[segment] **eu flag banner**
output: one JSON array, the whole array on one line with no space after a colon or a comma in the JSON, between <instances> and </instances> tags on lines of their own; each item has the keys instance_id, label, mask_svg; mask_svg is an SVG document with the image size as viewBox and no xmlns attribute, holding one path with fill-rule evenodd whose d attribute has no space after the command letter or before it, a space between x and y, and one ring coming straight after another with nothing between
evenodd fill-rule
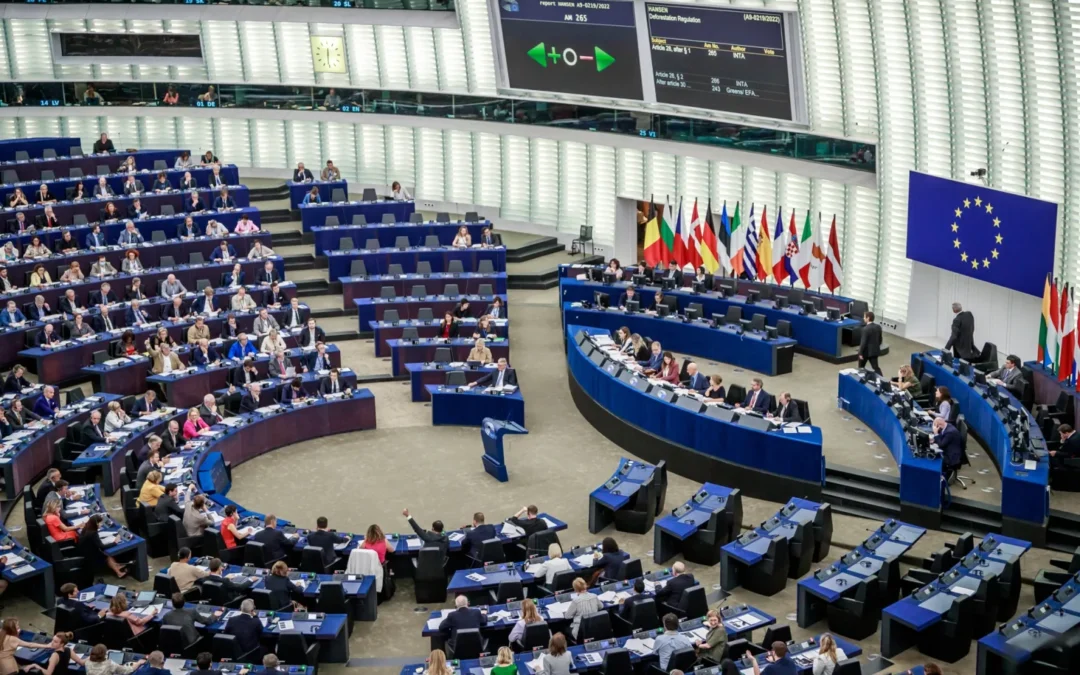
<instances>
[{"instance_id":1,"label":"eu flag banner","mask_svg":"<svg viewBox=\"0 0 1080 675\"><path fill-rule=\"evenodd\" d=\"M1045 277L1052 271L1056 241L1057 204L1029 197L911 171L909 179L909 201L907 229L907 255L909 259L1038 297L1043 295Z\"/></svg>"}]
</instances>

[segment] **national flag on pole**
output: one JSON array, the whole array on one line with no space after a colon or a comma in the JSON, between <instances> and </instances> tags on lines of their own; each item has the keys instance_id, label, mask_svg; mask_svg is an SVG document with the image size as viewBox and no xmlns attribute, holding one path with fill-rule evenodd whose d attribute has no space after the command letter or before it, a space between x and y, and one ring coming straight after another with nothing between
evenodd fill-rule
<instances>
[{"instance_id":1,"label":"national flag on pole","mask_svg":"<svg viewBox=\"0 0 1080 675\"><path fill-rule=\"evenodd\" d=\"M710 199L707 205L705 218L701 225L700 248L699 253L702 265L708 274L714 274L720 267L720 257L712 212Z\"/></svg>"},{"instance_id":2,"label":"national flag on pole","mask_svg":"<svg viewBox=\"0 0 1080 675\"><path fill-rule=\"evenodd\" d=\"M787 245L784 257L784 263L788 278L793 287L798 277L796 262L799 257L800 251L799 238L796 230L795 215L794 208L789 223L787 234Z\"/></svg>"},{"instance_id":3,"label":"national flag on pole","mask_svg":"<svg viewBox=\"0 0 1080 675\"><path fill-rule=\"evenodd\" d=\"M775 253L773 257L772 272L773 278L775 283L781 285L787 281L786 251L789 238L784 226L782 215L782 210L779 210L773 236L773 245Z\"/></svg>"},{"instance_id":4,"label":"national flag on pole","mask_svg":"<svg viewBox=\"0 0 1080 675\"><path fill-rule=\"evenodd\" d=\"M843 284L843 268L841 262L841 257L838 240L838 229L836 223L836 216L834 215L824 267L824 274L823 281L829 288L832 293Z\"/></svg>"},{"instance_id":5,"label":"national flag on pole","mask_svg":"<svg viewBox=\"0 0 1080 675\"><path fill-rule=\"evenodd\" d=\"M810 288L819 289L824 283L825 264L827 260L826 248L823 238L824 229L822 225L822 215L819 211L819 218L817 227L814 231L813 236L813 241L810 253L810 271L809 276L810 284ZM832 227L836 228L835 214L834 216Z\"/></svg>"},{"instance_id":6,"label":"national flag on pole","mask_svg":"<svg viewBox=\"0 0 1080 675\"><path fill-rule=\"evenodd\" d=\"M742 222L740 215L740 205L737 201L733 218L730 229L731 234L729 248L729 254L731 261L732 276L738 278L742 276L745 270L743 258L743 251L745 244L747 227Z\"/></svg>"},{"instance_id":7,"label":"national flag on pole","mask_svg":"<svg viewBox=\"0 0 1080 675\"><path fill-rule=\"evenodd\" d=\"M703 257L701 253L703 220L700 219L698 208L698 201L696 197L695 199L692 210L689 232L688 232L690 244L688 252L692 258L692 263L695 270L703 265Z\"/></svg>"},{"instance_id":8,"label":"national flag on pole","mask_svg":"<svg viewBox=\"0 0 1080 675\"><path fill-rule=\"evenodd\" d=\"M752 204L751 218L747 223L747 228L746 239L742 254L744 272L747 279L752 280L757 279L758 244L759 240L758 235L758 226L756 219L752 219L754 206Z\"/></svg>"},{"instance_id":9,"label":"national flag on pole","mask_svg":"<svg viewBox=\"0 0 1080 675\"><path fill-rule=\"evenodd\" d=\"M1073 339L1074 352L1073 357L1073 378L1070 384L1075 387L1077 380L1077 369L1080 368L1080 312L1073 303L1073 310L1076 315L1076 321L1072 324L1074 332ZM1070 289L1070 301L1075 304L1075 299L1073 296L1072 289Z\"/></svg>"},{"instance_id":10,"label":"national flag on pole","mask_svg":"<svg viewBox=\"0 0 1080 675\"><path fill-rule=\"evenodd\" d=\"M645 228L643 255L647 266L651 268L655 267L662 260L663 252L663 242L660 237L659 225L656 206L651 195L649 206L648 217Z\"/></svg>"},{"instance_id":11,"label":"national flag on pole","mask_svg":"<svg viewBox=\"0 0 1080 675\"><path fill-rule=\"evenodd\" d=\"M1062 301L1064 305L1063 318L1063 324L1064 336L1062 340L1058 378L1059 382L1071 381L1074 376L1076 343L1076 312L1073 297L1072 288L1067 285L1062 295Z\"/></svg>"},{"instance_id":12,"label":"national flag on pole","mask_svg":"<svg viewBox=\"0 0 1080 675\"><path fill-rule=\"evenodd\" d=\"M1044 367L1048 364L1050 337L1050 333L1052 326L1052 322L1050 319L1050 310L1052 291L1049 273L1044 281L1044 291L1042 303L1039 333L1037 353L1037 359Z\"/></svg>"},{"instance_id":13,"label":"national flag on pole","mask_svg":"<svg viewBox=\"0 0 1080 675\"><path fill-rule=\"evenodd\" d=\"M1059 324L1060 315L1057 279L1052 280L1049 313L1050 329L1048 335L1048 351L1049 367L1052 372L1057 372L1057 367L1060 343Z\"/></svg>"},{"instance_id":14,"label":"national flag on pole","mask_svg":"<svg viewBox=\"0 0 1080 675\"><path fill-rule=\"evenodd\" d=\"M663 261L665 264L674 257L675 247L675 235L671 220L671 208L666 198L660 224L660 234L663 245Z\"/></svg>"},{"instance_id":15,"label":"national flag on pole","mask_svg":"<svg viewBox=\"0 0 1080 675\"><path fill-rule=\"evenodd\" d=\"M681 222L682 212L681 198L676 216L676 221L674 233L674 254L673 258L680 270L684 267L686 259L685 240L683 235Z\"/></svg>"},{"instance_id":16,"label":"national flag on pole","mask_svg":"<svg viewBox=\"0 0 1080 675\"><path fill-rule=\"evenodd\" d=\"M1056 359L1057 367L1057 371L1060 373L1063 364L1064 356L1064 342L1067 331L1065 320L1068 298L1068 284L1063 281L1060 291L1060 298L1058 304L1056 318L1057 316L1057 355Z\"/></svg>"},{"instance_id":17,"label":"national flag on pole","mask_svg":"<svg viewBox=\"0 0 1080 675\"><path fill-rule=\"evenodd\" d=\"M726 208L726 199L722 207L722 212L718 226L716 229L716 246L717 258L719 265L719 269L724 276L728 274L732 271L731 249L731 225ZM711 224L711 201L710 206L706 219Z\"/></svg>"},{"instance_id":18,"label":"national flag on pole","mask_svg":"<svg viewBox=\"0 0 1080 675\"><path fill-rule=\"evenodd\" d=\"M761 281L767 280L772 271L772 244L770 232L770 227L767 218L767 206L764 206L763 211L760 230L760 242L757 250L758 254L757 259L758 263L757 268L757 279Z\"/></svg>"}]
</instances>

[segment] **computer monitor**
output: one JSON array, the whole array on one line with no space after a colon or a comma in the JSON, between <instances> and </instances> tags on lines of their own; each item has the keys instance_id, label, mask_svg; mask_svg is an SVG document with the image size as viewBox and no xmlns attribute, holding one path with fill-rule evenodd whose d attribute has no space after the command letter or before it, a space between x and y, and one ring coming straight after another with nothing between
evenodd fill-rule
<instances>
[{"instance_id":1,"label":"computer monitor","mask_svg":"<svg viewBox=\"0 0 1080 675\"><path fill-rule=\"evenodd\" d=\"M693 308L687 308L684 313L684 314L688 321L695 321L701 317L701 310L695 307Z\"/></svg>"},{"instance_id":2,"label":"computer monitor","mask_svg":"<svg viewBox=\"0 0 1080 675\"><path fill-rule=\"evenodd\" d=\"M721 420L727 422L732 423L738 421L740 414L733 409L720 405L709 405L705 412L706 416Z\"/></svg>"},{"instance_id":3,"label":"computer monitor","mask_svg":"<svg viewBox=\"0 0 1080 675\"><path fill-rule=\"evenodd\" d=\"M644 286L647 282L647 277L643 274L634 274L632 277L632 284L636 287Z\"/></svg>"},{"instance_id":4,"label":"computer monitor","mask_svg":"<svg viewBox=\"0 0 1080 675\"><path fill-rule=\"evenodd\" d=\"M831 308L827 308L827 319L830 321L839 321L841 317L840 309Z\"/></svg>"},{"instance_id":5,"label":"computer monitor","mask_svg":"<svg viewBox=\"0 0 1080 675\"><path fill-rule=\"evenodd\" d=\"M670 306L664 303L660 303L656 308L657 310L658 316L663 317L669 316L671 312Z\"/></svg>"},{"instance_id":6,"label":"computer monitor","mask_svg":"<svg viewBox=\"0 0 1080 675\"><path fill-rule=\"evenodd\" d=\"M589 279L595 282L601 282L603 279L604 268L593 267L589 269L588 274Z\"/></svg>"},{"instance_id":7,"label":"computer monitor","mask_svg":"<svg viewBox=\"0 0 1080 675\"><path fill-rule=\"evenodd\" d=\"M598 308L602 308L606 309L610 307L610 298L609 294L596 291L594 293L594 305Z\"/></svg>"},{"instance_id":8,"label":"computer monitor","mask_svg":"<svg viewBox=\"0 0 1080 675\"><path fill-rule=\"evenodd\" d=\"M701 411L705 405L699 400L690 396L682 396L677 400L676 404L678 407L686 409L696 413Z\"/></svg>"},{"instance_id":9,"label":"computer monitor","mask_svg":"<svg viewBox=\"0 0 1080 675\"><path fill-rule=\"evenodd\" d=\"M626 306L626 310L632 313L636 313L640 311L640 300L627 300Z\"/></svg>"},{"instance_id":10,"label":"computer monitor","mask_svg":"<svg viewBox=\"0 0 1080 675\"><path fill-rule=\"evenodd\" d=\"M775 304L778 309L785 309L788 305L788 296L776 296Z\"/></svg>"},{"instance_id":11,"label":"computer monitor","mask_svg":"<svg viewBox=\"0 0 1080 675\"><path fill-rule=\"evenodd\" d=\"M664 278L662 281L662 290L673 290L676 288L675 284L675 280L670 278Z\"/></svg>"},{"instance_id":12,"label":"computer monitor","mask_svg":"<svg viewBox=\"0 0 1080 675\"><path fill-rule=\"evenodd\" d=\"M606 270L603 273L602 278L603 284L610 285L614 283L616 279L615 274Z\"/></svg>"},{"instance_id":13,"label":"computer monitor","mask_svg":"<svg viewBox=\"0 0 1080 675\"><path fill-rule=\"evenodd\" d=\"M755 304L760 297L760 291L752 289L747 291L746 298L746 304Z\"/></svg>"},{"instance_id":14,"label":"computer monitor","mask_svg":"<svg viewBox=\"0 0 1080 675\"><path fill-rule=\"evenodd\" d=\"M603 350L597 349L592 352L589 356L590 360L597 365L602 367L607 358L606 354Z\"/></svg>"},{"instance_id":15,"label":"computer monitor","mask_svg":"<svg viewBox=\"0 0 1080 675\"><path fill-rule=\"evenodd\" d=\"M738 422L741 425L763 431L769 431L772 426L772 422L762 417L755 415L741 415Z\"/></svg>"},{"instance_id":16,"label":"computer monitor","mask_svg":"<svg viewBox=\"0 0 1080 675\"><path fill-rule=\"evenodd\" d=\"M772 326L766 326L765 339L768 340L777 340L778 336L777 328Z\"/></svg>"},{"instance_id":17,"label":"computer monitor","mask_svg":"<svg viewBox=\"0 0 1080 675\"><path fill-rule=\"evenodd\" d=\"M675 400L676 396L673 391L665 387L658 387L653 390L652 394L659 399L668 402L672 402Z\"/></svg>"},{"instance_id":18,"label":"computer monitor","mask_svg":"<svg viewBox=\"0 0 1080 675\"><path fill-rule=\"evenodd\" d=\"M966 376L971 375L972 371L972 365L968 360L960 359L957 367L960 374Z\"/></svg>"},{"instance_id":19,"label":"computer monitor","mask_svg":"<svg viewBox=\"0 0 1080 675\"><path fill-rule=\"evenodd\" d=\"M720 327L726 324L726 315L721 313L712 313L712 319L714 327Z\"/></svg>"},{"instance_id":20,"label":"computer monitor","mask_svg":"<svg viewBox=\"0 0 1080 675\"><path fill-rule=\"evenodd\" d=\"M734 296L736 291L733 287L726 285L722 285L720 290L724 298L729 298Z\"/></svg>"},{"instance_id":21,"label":"computer monitor","mask_svg":"<svg viewBox=\"0 0 1080 675\"><path fill-rule=\"evenodd\" d=\"M813 300L804 300L801 302L802 310L803 315L814 315L816 312L815 304Z\"/></svg>"},{"instance_id":22,"label":"computer monitor","mask_svg":"<svg viewBox=\"0 0 1080 675\"><path fill-rule=\"evenodd\" d=\"M692 292L695 294L700 294L705 292L706 290L704 282L695 280L692 286Z\"/></svg>"}]
</instances>

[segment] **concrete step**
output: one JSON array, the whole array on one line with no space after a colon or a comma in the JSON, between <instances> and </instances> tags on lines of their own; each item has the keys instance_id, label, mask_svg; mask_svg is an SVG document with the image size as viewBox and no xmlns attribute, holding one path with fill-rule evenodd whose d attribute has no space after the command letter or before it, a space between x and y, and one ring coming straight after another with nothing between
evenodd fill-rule
<instances>
[{"instance_id":1,"label":"concrete step","mask_svg":"<svg viewBox=\"0 0 1080 675\"><path fill-rule=\"evenodd\" d=\"M521 262L507 264L508 287L516 289L541 289L552 288L558 285L558 265L566 263L603 263L603 256L572 256L563 249Z\"/></svg>"}]
</instances>

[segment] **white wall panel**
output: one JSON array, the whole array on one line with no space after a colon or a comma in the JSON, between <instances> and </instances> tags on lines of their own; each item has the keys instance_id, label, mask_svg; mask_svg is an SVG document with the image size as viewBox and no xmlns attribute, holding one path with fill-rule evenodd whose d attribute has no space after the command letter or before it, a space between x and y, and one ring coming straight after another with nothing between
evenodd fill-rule
<instances>
[{"instance_id":1,"label":"white wall panel","mask_svg":"<svg viewBox=\"0 0 1080 675\"><path fill-rule=\"evenodd\" d=\"M596 180L594 172L590 170L588 147L584 143L559 142L558 176L559 182L559 211L558 228L560 232L575 234L580 233L580 227L588 221L589 217L591 182ZM614 185L614 172L613 168L608 180ZM612 194L612 204L615 196Z\"/></svg>"},{"instance_id":2,"label":"white wall panel","mask_svg":"<svg viewBox=\"0 0 1080 675\"><path fill-rule=\"evenodd\" d=\"M473 161L473 141L471 132L457 130L445 130L443 133L446 189L445 198L449 201L459 203L474 203L474 177L475 167Z\"/></svg>"},{"instance_id":3,"label":"white wall panel","mask_svg":"<svg viewBox=\"0 0 1080 675\"><path fill-rule=\"evenodd\" d=\"M362 186L372 186L389 185L395 180L402 180L393 172L388 179L386 161L386 148L385 131L381 125L358 124L356 137L358 161L358 178ZM412 184L402 181L407 187Z\"/></svg>"},{"instance_id":4,"label":"white wall panel","mask_svg":"<svg viewBox=\"0 0 1080 675\"><path fill-rule=\"evenodd\" d=\"M253 120L243 119L222 118L214 120L215 133L214 138L215 154L222 163L232 163L241 166L249 164L255 164L255 144L252 138L252 130ZM203 144L198 149L194 146L190 148L194 156L203 155L210 146Z\"/></svg>"},{"instance_id":5,"label":"white wall panel","mask_svg":"<svg viewBox=\"0 0 1080 675\"><path fill-rule=\"evenodd\" d=\"M557 227L560 213L560 187L559 183L560 163L560 145L557 141L537 138L531 140L530 150L532 177L531 187L530 221L536 224Z\"/></svg>"}]
</instances>

